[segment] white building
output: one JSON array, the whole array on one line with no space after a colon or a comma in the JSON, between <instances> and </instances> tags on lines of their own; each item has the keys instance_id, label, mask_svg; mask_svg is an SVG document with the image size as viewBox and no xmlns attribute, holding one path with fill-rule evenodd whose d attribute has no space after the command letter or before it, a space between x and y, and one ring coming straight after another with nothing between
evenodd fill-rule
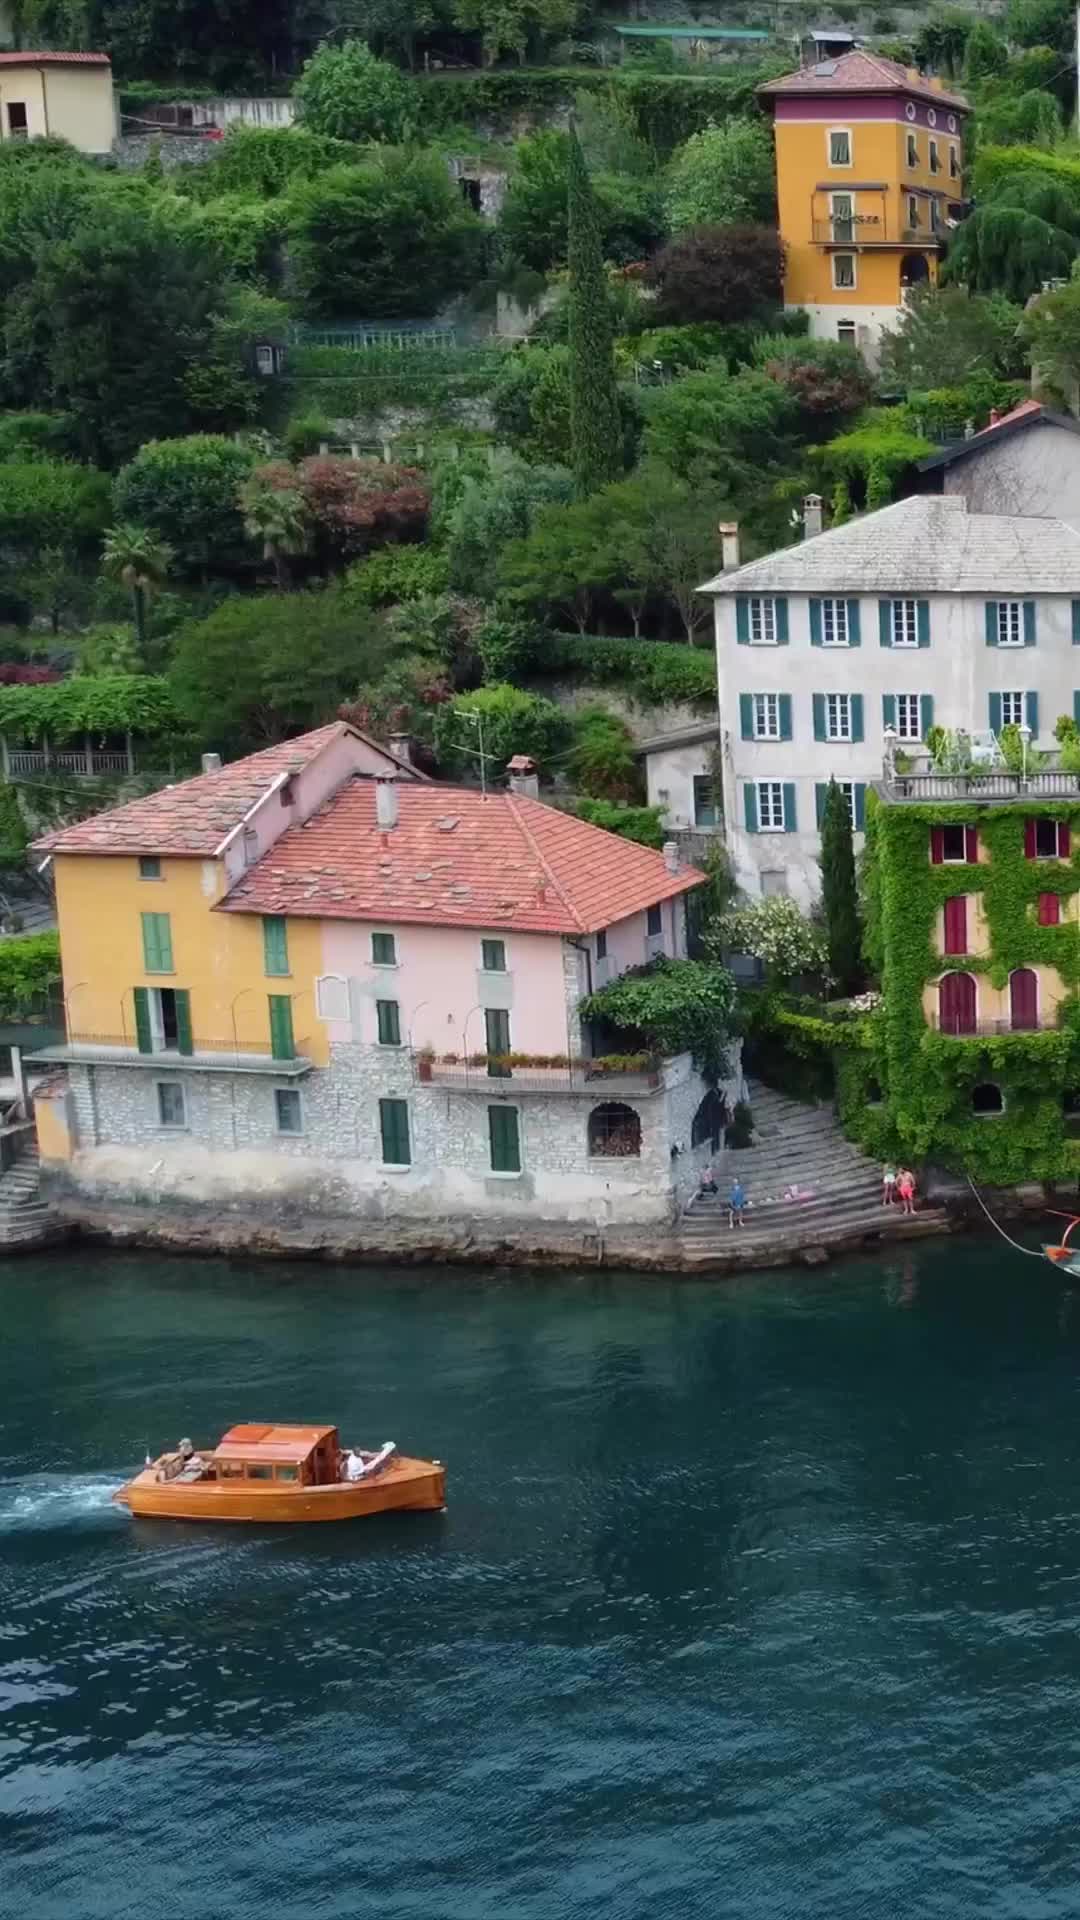
<instances>
[{"instance_id":1,"label":"white building","mask_svg":"<svg viewBox=\"0 0 1080 1920\"><path fill-rule=\"evenodd\" d=\"M1036 744L1050 747L1058 715L1080 713L1080 533L1056 519L969 513L964 497L911 498L716 577L703 590L714 595L724 812L738 882L749 895L788 893L808 907L819 892L819 819L830 778L847 789L858 840L867 784L880 776L886 727L894 728L901 747L917 750L932 725L973 730L1026 723Z\"/></svg>"},{"instance_id":2,"label":"white building","mask_svg":"<svg viewBox=\"0 0 1080 1920\"><path fill-rule=\"evenodd\" d=\"M1053 412L1030 398L1000 417L992 416L987 427L922 460L919 467L923 492L962 496L971 512L986 514L1054 516L1080 528L1080 419Z\"/></svg>"},{"instance_id":3,"label":"white building","mask_svg":"<svg viewBox=\"0 0 1080 1920\"><path fill-rule=\"evenodd\" d=\"M712 833L720 827L720 811L715 786L713 766L719 735L715 717L707 722L641 740L636 750L645 767L648 806L662 808L665 828L678 832Z\"/></svg>"}]
</instances>

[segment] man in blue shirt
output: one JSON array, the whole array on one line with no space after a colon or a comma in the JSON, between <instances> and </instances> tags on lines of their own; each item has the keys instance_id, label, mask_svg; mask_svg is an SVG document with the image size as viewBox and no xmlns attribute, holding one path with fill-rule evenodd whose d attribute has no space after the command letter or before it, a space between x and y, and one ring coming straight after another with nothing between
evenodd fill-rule
<instances>
[{"instance_id":1,"label":"man in blue shirt","mask_svg":"<svg viewBox=\"0 0 1080 1920\"><path fill-rule=\"evenodd\" d=\"M743 1212L746 1202L744 1190L737 1174L733 1180L729 1198L730 1217L728 1223L731 1227L743 1225Z\"/></svg>"}]
</instances>

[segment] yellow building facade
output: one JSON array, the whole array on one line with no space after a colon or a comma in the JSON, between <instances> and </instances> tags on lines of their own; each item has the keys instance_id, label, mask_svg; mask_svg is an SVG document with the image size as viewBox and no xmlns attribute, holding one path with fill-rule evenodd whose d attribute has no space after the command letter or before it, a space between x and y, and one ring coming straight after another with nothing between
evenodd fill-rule
<instances>
[{"instance_id":1,"label":"yellow building facade","mask_svg":"<svg viewBox=\"0 0 1080 1920\"><path fill-rule=\"evenodd\" d=\"M963 200L963 128L968 104L933 79L861 50L768 82L760 91L774 111L779 227L785 250L785 305L807 311L812 336L849 343L874 360L882 334L893 325L910 288L937 281L939 259L948 232L959 216Z\"/></svg>"},{"instance_id":2,"label":"yellow building facade","mask_svg":"<svg viewBox=\"0 0 1080 1920\"><path fill-rule=\"evenodd\" d=\"M108 55L88 52L6 52L0 53L0 141L60 137L83 153L101 155L111 153L118 130L111 64Z\"/></svg>"}]
</instances>

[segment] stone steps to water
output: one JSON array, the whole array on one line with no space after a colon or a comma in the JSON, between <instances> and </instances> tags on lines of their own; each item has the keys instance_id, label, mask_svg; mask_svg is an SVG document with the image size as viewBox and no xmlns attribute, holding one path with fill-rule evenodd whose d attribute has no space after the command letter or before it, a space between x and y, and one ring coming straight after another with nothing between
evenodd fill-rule
<instances>
[{"instance_id":1,"label":"stone steps to water","mask_svg":"<svg viewBox=\"0 0 1080 1920\"><path fill-rule=\"evenodd\" d=\"M36 1244L47 1238L53 1226L53 1212L41 1196L39 1159L36 1140L23 1145L16 1161L0 1175L0 1247Z\"/></svg>"}]
</instances>

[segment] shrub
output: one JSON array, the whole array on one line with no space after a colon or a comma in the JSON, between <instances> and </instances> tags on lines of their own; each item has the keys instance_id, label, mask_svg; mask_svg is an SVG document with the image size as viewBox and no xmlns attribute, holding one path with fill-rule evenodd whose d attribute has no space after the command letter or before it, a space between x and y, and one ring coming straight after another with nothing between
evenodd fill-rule
<instances>
[{"instance_id":1,"label":"shrub","mask_svg":"<svg viewBox=\"0 0 1080 1920\"><path fill-rule=\"evenodd\" d=\"M533 671L539 675L576 674L588 683L617 685L646 703L661 705L677 702L716 704L716 665L713 651L675 644L557 633L545 635L534 656Z\"/></svg>"},{"instance_id":2,"label":"shrub","mask_svg":"<svg viewBox=\"0 0 1080 1920\"><path fill-rule=\"evenodd\" d=\"M574 810L577 817L591 824L627 839L658 850L663 846L665 838L662 807L626 805L612 800L582 796L575 801Z\"/></svg>"},{"instance_id":3,"label":"shrub","mask_svg":"<svg viewBox=\"0 0 1080 1920\"><path fill-rule=\"evenodd\" d=\"M489 781L501 775L510 758L521 753L530 756L542 767L565 747L569 732L568 721L559 706L538 694L523 692L509 684L495 685L457 696L436 712L434 734L435 750L442 765L474 778L479 768L481 737ZM464 716L475 715L482 721L482 729Z\"/></svg>"},{"instance_id":4,"label":"shrub","mask_svg":"<svg viewBox=\"0 0 1080 1920\"><path fill-rule=\"evenodd\" d=\"M6 940L0 943L0 1019L15 1020L40 1010L41 1002L60 986L61 974L58 934L51 932Z\"/></svg>"},{"instance_id":5,"label":"shrub","mask_svg":"<svg viewBox=\"0 0 1080 1920\"><path fill-rule=\"evenodd\" d=\"M413 90L407 77L391 63L377 59L361 39L348 39L337 46L326 41L306 63L292 91L306 125L314 134L345 142L384 141L399 142L411 137L415 107Z\"/></svg>"},{"instance_id":6,"label":"shrub","mask_svg":"<svg viewBox=\"0 0 1080 1920\"><path fill-rule=\"evenodd\" d=\"M791 898L778 896L731 909L707 935L708 943L717 954L724 952L748 955L761 961L770 977L779 985L805 974L824 974L827 964L824 938L821 929L805 916Z\"/></svg>"},{"instance_id":7,"label":"shrub","mask_svg":"<svg viewBox=\"0 0 1080 1920\"><path fill-rule=\"evenodd\" d=\"M591 706L579 712L574 720L574 745L570 760L571 777L584 794L624 803L641 796L642 778L640 764L635 756L633 736L624 719L601 706Z\"/></svg>"},{"instance_id":8,"label":"shrub","mask_svg":"<svg viewBox=\"0 0 1080 1920\"><path fill-rule=\"evenodd\" d=\"M113 490L114 515L117 521L150 528L168 542L183 567L198 571L233 558L243 545L243 523L238 501L239 489L251 470L253 456L250 449L223 435L196 434L179 438L148 441L116 477Z\"/></svg>"},{"instance_id":9,"label":"shrub","mask_svg":"<svg viewBox=\"0 0 1080 1920\"><path fill-rule=\"evenodd\" d=\"M449 573L446 556L440 550L419 544L394 544L376 550L347 570L342 590L358 604L368 607L383 607L444 593L449 586Z\"/></svg>"}]
</instances>

